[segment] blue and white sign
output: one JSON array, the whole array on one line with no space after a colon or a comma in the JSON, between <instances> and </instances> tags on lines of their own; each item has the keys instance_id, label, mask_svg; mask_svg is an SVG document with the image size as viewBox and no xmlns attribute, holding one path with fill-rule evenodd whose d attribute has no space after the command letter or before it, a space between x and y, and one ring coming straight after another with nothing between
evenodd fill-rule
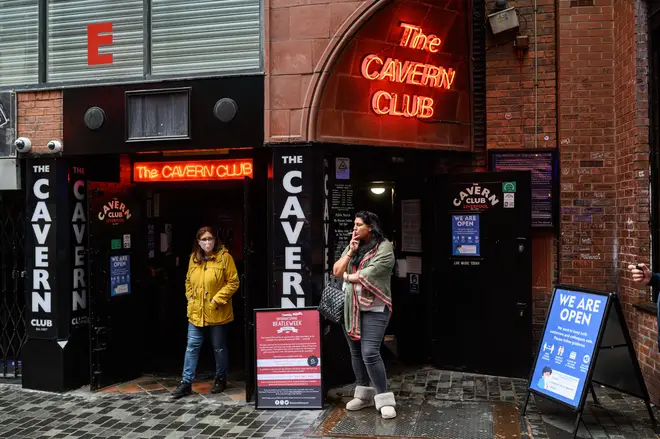
<instances>
[{"instance_id":1,"label":"blue and white sign","mask_svg":"<svg viewBox=\"0 0 660 439\"><path fill-rule=\"evenodd\" d=\"M567 290L557 288L554 294L554 298L549 311L545 330L530 383L530 389L564 403L575 409L578 408L597 343L598 337L606 310L609 296Z\"/></svg>"},{"instance_id":2,"label":"blue and white sign","mask_svg":"<svg viewBox=\"0 0 660 439\"><path fill-rule=\"evenodd\" d=\"M118 296L116 295L130 294L130 255L122 255L118 256L110 256L110 277L111 297Z\"/></svg>"},{"instance_id":3,"label":"blue and white sign","mask_svg":"<svg viewBox=\"0 0 660 439\"><path fill-rule=\"evenodd\" d=\"M455 256L480 256L480 237L479 214L470 214L468 215L452 215L452 254Z\"/></svg>"}]
</instances>

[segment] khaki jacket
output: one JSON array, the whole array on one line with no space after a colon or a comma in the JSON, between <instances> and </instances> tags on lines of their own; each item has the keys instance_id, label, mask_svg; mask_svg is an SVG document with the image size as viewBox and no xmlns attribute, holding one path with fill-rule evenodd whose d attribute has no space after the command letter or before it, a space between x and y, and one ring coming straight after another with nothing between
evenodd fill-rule
<instances>
[{"instance_id":1,"label":"khaki jacket","mask_svg":"<svg viewBox=\"0 0 660 439\"><path fill-rule=\"evenodd\" d=\"M233 258L223 246L218 252L202 263L195 263L193 254L191 255L186 280L187 315L190 323L198 327L226 324L234 320L232 304L232 296L237 290L239 286L238 273ZM218 305L213 305L212 300Z\"/></svg>"}]
</instances>

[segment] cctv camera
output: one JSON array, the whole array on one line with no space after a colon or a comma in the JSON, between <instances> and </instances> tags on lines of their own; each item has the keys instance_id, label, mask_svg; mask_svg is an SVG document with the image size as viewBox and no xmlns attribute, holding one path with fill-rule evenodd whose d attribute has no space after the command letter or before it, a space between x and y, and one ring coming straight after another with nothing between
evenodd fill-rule
<instances>
[{"instance_id":1,"label":"cctv camera","mask_svg":"<svg viewBox=\"0 0 660 439\"><path fill-rule=\"evenodd\" d=\"M62 144L60 141L56 140L51 140L47 145L48 148L51 152L56 153L60 152L62 149Z\"/></svg>"},{"instance_id":2,"label":"cctv camera","mask_svg":"<svg viewBox=\"0 0 660 439\"><path fill-rule=\"evenodd\" d=\"M32 144L30 140L30 139L23 137L19 137L14 141L14 145L16 149L17 152L22 153L26 153L30 151Z\"/></svg>"}]
</instances>

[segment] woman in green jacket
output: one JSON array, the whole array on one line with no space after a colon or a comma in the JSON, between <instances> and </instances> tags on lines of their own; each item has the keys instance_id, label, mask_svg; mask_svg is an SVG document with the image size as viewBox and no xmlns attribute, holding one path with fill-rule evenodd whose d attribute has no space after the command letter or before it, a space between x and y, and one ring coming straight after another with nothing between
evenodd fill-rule
<instances>
[{"instance_id":1,"label":"woman in green jacket","mask_svg":"<svg viewBox=\"0 0 660 439\"><path fill-rule=\"evenodd\" d=\"M366 211L356 213L352 238L340 259L334 264L333 271L334 276L343 278L345 295L344 318L344 327L351 354L352 366L356 377L357 385L353 400L346 405L347 410L356 410L375 405L384 419L396 417L394 393L387 392L387 377L385 367L380 354L380 349L392 310L391 290L390 286L392 273L395 262L393 245L384 237L377 214Z\"/></svg>"}]
</instances>

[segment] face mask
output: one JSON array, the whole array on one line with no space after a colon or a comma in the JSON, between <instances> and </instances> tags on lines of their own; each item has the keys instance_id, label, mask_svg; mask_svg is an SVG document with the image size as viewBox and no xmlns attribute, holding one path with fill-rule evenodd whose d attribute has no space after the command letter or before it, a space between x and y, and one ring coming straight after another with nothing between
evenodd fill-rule
<instances>
[{"instance_id":1,"label":"face mask","mask_svg":"<svg viewBox=\"0 0 660 439\"><path fill-rule=\"evenodd\" d=\"M214 241L200 241L200 248L206 252L208 252L212 250L214 246Z\"/></svg>"}]
</instances>

